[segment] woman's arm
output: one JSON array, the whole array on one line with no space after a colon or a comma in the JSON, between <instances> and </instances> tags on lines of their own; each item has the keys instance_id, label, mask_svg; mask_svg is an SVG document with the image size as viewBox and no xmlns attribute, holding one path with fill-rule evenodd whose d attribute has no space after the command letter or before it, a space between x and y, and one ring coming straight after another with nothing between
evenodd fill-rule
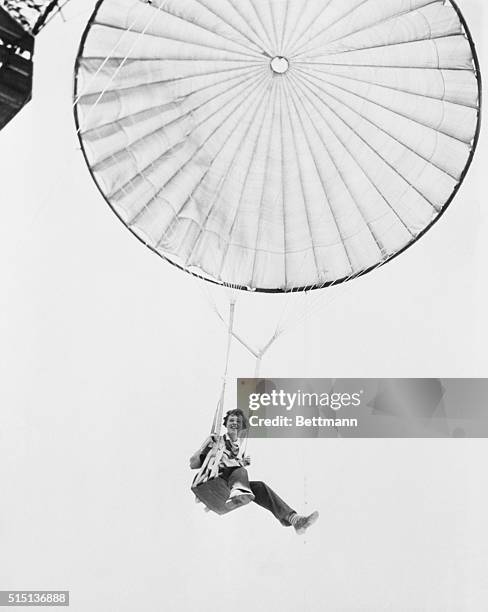
<instances>
[{"instance_id":1,"label":"woman's arm","mask_svg":"<svg viewBox=\"0 0 488 612\"><path fill-rule=\"evenodd\" d=\"M190 458L190 469L197 469L201 467L205 457L208 453L212 447L215 441L213 435L208 437L200 447Z\"/></svg>"}]
</instances>

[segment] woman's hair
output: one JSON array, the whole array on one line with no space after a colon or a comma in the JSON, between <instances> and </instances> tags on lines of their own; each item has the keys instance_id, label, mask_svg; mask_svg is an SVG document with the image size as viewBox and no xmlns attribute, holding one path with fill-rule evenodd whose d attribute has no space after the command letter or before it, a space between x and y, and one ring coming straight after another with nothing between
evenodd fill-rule
<instances>
[{"instance_id":1,"label":"woman's hair","mask_svg":"<svg viewBox=\"0 0 488 612\"><path fill-rule=\"evenodd\" d=\"M243 429L248 429L248 421L244 413L241 409L237 408L238 409L233 409L227 412L223 420L223 424L225 428L227 425L228 418L231 416L236 415L241 417Z\"/></svg>"}]
</instances>

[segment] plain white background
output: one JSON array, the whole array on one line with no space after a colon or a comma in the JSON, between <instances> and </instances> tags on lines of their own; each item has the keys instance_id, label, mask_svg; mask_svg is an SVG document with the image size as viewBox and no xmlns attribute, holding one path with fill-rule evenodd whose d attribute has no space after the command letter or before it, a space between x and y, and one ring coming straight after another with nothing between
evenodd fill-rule
<instances>
[{"instance_id":1,"label":"plain white background","mask_svg":"<svg viewBox=\"0 0 488 612\"><path fill-rule=\"evenodd\" d=\"M79 151L72 114L73 66L79 39L94 2L73 0L65 12L67 23L58 18L38 38L34 100L0 135L1 200L0 247L0 483L0 589L69 589L75 612L190 610L370 611L483 612L488 608L486 509L486 442L482 440L357 440L251 441L252 478L266 480L299 511L320 509L321 519L304 540L279 525L270 514L253 505L223 518L205 514L191 497L188 457L207 434L223 380L225 329L212 310L206 286L160 260L142 245L120 224L98 193ZM237 330L254 345L265 344L282 312L291 329L270 351L263 364L263 375L286 377L486 377L488 215L485 201L486 143L483 135L466 183L441 221L415 246L382 269L345 286L306 297L244 295L238 302ZM483 66L488 66L483 32L488 25L482 0L459 0L471 28ZM254 362L238 345L232 351L230 377L254 375ZM228 292L216 288L210 295L225 310ZM297 324L305 307L312 315ZM231 384L227 406L233 403L234 389Z\"/></svg>"}]
</instances>

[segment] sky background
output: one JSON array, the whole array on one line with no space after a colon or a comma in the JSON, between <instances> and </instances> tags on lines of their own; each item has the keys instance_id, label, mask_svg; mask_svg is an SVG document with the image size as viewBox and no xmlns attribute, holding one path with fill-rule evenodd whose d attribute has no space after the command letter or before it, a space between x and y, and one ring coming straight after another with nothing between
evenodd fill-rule
<instances>
[{"instance_id":1,"label":"sky background","mask_svg":"<svg viewBox=\"0 0 488 612\"><path fill-rule=\"evenodd\" d=\"M0 589L69 589L74 612L189 610L370 611L485 612L488 599L486 568L488 557L486 466L488 455L485 440L253 440L251 478L266 481L298 511L321 510L321 519L303 540L255 504L222 518L204 513L189 491L188 458L207 434L222 384L227 333L211 307L214 300L224 313L230 297L226 289L212 288L167 264L142 246L117 220L96 189L79 150L72 113L73 66L80 36L95 2L73 0L65 11L66 24L58 17L38 38L33 102L0 134L1 200L3 215L0 225L0 487ZM236 328L254 346L264 346L280 320L290 325L264 359L261 374L271 377L486 377L488 216L483 182L488 156L483 131L478 153L460 193L442 219L422 240L385 267L346 285L307 296L239 295ZM459 1L486 66L487 9L481 0ZM228 407L234 403L234 378L254 375L254 361L241 346L232 347Z\"/></svg>"}]
</instances>

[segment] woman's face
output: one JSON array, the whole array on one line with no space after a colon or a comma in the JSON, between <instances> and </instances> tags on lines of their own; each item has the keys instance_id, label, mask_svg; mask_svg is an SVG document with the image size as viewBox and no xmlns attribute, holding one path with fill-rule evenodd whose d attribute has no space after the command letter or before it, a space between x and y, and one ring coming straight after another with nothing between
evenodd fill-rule
<instances>
[{"instance_id":1,"label":"woman's face","mask_svg":"<svg viewBox=\"0 0 488 612\"><path fill-rule=\"evenodd\" d=\"M239 433L243 428L243 421L241 415L235 414L237 415L230 415L227 420L227 424L226 426L229 433Z\"/></svg>"}]
</instances>

